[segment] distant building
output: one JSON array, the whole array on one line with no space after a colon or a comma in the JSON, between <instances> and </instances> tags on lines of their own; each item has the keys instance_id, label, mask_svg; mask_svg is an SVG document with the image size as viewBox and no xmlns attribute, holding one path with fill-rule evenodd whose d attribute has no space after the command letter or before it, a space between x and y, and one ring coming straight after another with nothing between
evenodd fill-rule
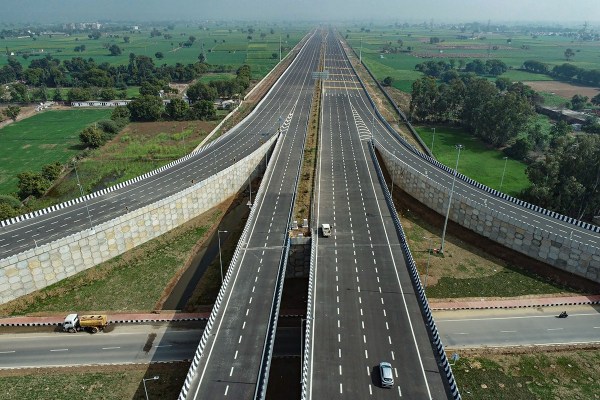
<instances>
[{"instance_id":1,"label":"distant building","mask_svg":"<svg viewBox=\"0 0 600 400\"><path fill-rule=\"evenodd\" d=\"M80 108L91 107L100 107L100 108L104 107L109 108L107 107L125 106L133 100L119 100L103 101L99 100L97 101L77 101L71 102L71 106ZM170 99L162 99L164 105L170 103Z\"/></svg>"}]
</instances>

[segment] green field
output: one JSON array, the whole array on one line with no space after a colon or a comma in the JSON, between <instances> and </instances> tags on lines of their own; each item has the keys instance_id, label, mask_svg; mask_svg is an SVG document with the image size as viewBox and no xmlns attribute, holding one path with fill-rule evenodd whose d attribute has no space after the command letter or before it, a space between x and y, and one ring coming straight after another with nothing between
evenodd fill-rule
<instances>
[{"instance_id":1,"label":"green field","mask_svg":"<svg viewBox=\"0 0 600 400\"><path fill-rule=\"evenodd\" d=\"M567 48L571 48L576 54L569 63L581 68L590 69L598 69L600 64L599 53L600 43L596 41L574 41L570 38L557 36L534 36L518 32L496 33L481 33L471 36L471 32L462 33L454 29L430 28L412 26L408 28L375 26L368 26L368 30L361 31L361 27L354 25L339 30L357 53L362 50L362 59L379 81L388 76L394 78L393 86L403 91L410 92L412 82L423 75L414 69L415 65L430 60L455 60L457 67L462 59L466 63L476 58L484 60L489 58L502 60L511 68L503 75L514 81L539 80L552 80L551 77L516 70L527 60L537 60L553 66L568 62L563 55ZM382 47L387 44L398 48L403 52L381 54ZM433 37L438 37L441 42L434 44L428 42ZM402 48L397 41L402 40ZM458 38L464 34L467 38Z\"/></svg>"},{"instance_id":2,"label":"green field","mask_svg":"<svg viewBox=\"0 0 600 400\"><path fill-rule=\"evenodd\" d=\"M433 148L433 155L442 163L454 169L457 156L456 144L462 144L465 148L461 150L458 168L459 172L483 184L495 189L500 189L505 162L503 153L487 146L477 139L459 128L453 128L441 126L436 126L435 136ZM519 161L508 159L506 163L506 170L502 186L502 192L515 196L522 190L529 186L529 181L525 173L526 165ZM427 146L431 148L433 136L433 127L421 127L415 128Z\"/></svg>"},{"instance_id":3,"label":"green field","mask_svg":"<svg viewBox=\"0 0 600 400\"><path fill-rule=\"evenodd\" d=\"M65 163L81 150L78 134L85 127L96 121L110 117L111 110L57 110L43 112L0 129L0 190L0 194L9 194L17 190L17 174L28 170L36 172L41 171L42 166L55 162Z\"/></svg>"},{"instance_id":4,"label":"green field","mask_svg":"<svg viewBox=\"0 0 600 400\"><path fill-rule=\"evenodd\" d=\"M26 59L21 56L17 58L24 66L28 66L31 60L49 55L61 60L70 59L74 57L92 58L99 64L106 62L112 65L128 64L130 53L152 57L156 65L173 65L177 63L188 64L197 62L199 54L204 52L207 63L214 65L226 65L234 68L246 63L251 66L254 78L261 78L268 73L279 60L279 46L280 36L283 49L282 56L286 55L289 49L293 48L309 30L309 26L284 27L273 25L253 25L254 33L248 33L248 25L221 24L217 26L209 24L205 29L195 26L179 25L168 31L165 26L157 25L140 26L140 30L136 31L127 30L111 32L96 40L88 38L88 32L75 34L71 36L45 35L32 38L10 38L0 39L0 47L19 54L26 52L31 55ZM117 44L122 49L122 55L112 57L106 47ZM193 35L196 39L190 47L180 46ZM0 56L0 66L7 64L7 57L4 50ZM156 27L163 35L151 37L150 32ZM75 47L85 45L86 50L82 52L75 52ZM158 52L163 53L164 58L158 59L154 56ZM129 44L124 41L125 36L129 37ZM171 34L171 38L164 37Z\"/></svg>"}]
</instances>

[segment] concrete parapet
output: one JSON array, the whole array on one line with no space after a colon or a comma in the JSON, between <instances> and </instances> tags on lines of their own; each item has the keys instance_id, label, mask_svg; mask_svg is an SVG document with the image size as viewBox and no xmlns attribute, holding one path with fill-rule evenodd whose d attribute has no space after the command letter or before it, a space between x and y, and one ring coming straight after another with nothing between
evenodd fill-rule
<instances>
[{"instance_id":1,"label":"concrete parapet","mask_svg":"<svg viewBox=\"0 0 600 400\"><path fill-rule=\"evenodd\" d=\"M47 244L42 245L0 261L0 303L4 303L52 284L110 259L165 233L205 212L235 194L246 182L251 172L255 170L278 136L274 136L254 152L226 169L178 193L94 227Z\"/></svg>"}]
</instances>

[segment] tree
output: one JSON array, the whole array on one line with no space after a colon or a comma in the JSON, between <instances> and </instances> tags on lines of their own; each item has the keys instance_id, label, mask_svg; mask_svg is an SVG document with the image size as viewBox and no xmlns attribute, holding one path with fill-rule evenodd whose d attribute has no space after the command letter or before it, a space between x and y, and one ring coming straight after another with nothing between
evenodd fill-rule
<instances>
[{"instance_id":1,"label":"tree","mask_svg":"<svg viewBox=\"0 0 600 400\"><path fill-rule=\"evenodd\" d=\"M198 101L204 100L211 101L211 102L217 98L217 91L212 87L201 82L197 82L197 83L190 85L187 90L187 96L191 103L194 103Z\"/></svg>"},{"instance_id":2,"label":"tree","mask_svg":"<svg viewBox=\"0 0 600 400\"><path fill-rule=\"evenodd\" d=\"M195 103L190 107L189 111L188 118L192 120L210 120L216 118L216 112L212 101L202 100Z\"/></svg>"},{"instance_id":3,"label":"tree","mask_svg":"<svg viewBox=\"0 0 600 400\"><path fill-rule=\"evenodd\" d=\"M95 40L98 40L101 36L101 32L97 31L92 32L94 33L88 34L88 38Z\"/></svg>"},{"instance_id":4,"label":"tree","mask_svg":"<svg viewBox=\"0 0 600 400\"><path fill-rule=\"evenodd\" d=\"M199 54L198 59L200 63L205 63L206 61L206 57L204 53L203 52Z\"/></svg>"},{"instance_id":5,"label":"tree","mask_svg":"<svg viewBox=\"0 0 600 400\"><path fill-rule=\"evenodd\" d=\"M528 138L522 137L517 139L513 145L505 149L504 152L509 157L519 160L525 160L528 154L532 149L532 143Z\"/></svg>"},{"instance_id":6,"label":"tree","mask_svg":"<svg viewBox=\"0 0 600 400\"><path fill-rule=\"evenodd\" d=\"M91 94L90 89L74 87L76 88L71 88L67 93L67 99L69 102L80 101L89 101L91 98Z\"/></svg>"},{"instance_id":7,"label":"tree","mask_svg":"<svg viewBox=\"0 0 600 400\"><path fill-rule=\"evenodd\" d=\"M578 111L583 109L587 103L588 99L588 97L577 94L572 97L571 102L571 108Z\"/></svg>"},{"instance_id":8,"label":"tree","mask_svg":"<svg viewBox=\"0 0 600 400\"><path fill-rule=\"evenodd\" d=\"M128 36L124 36L123 39L124 43L130 43L130 37Z\"/></svg>"},{"instance_id":9,"label":"tree","mask_svg":"<svg viewBox=\"0 0 600 400\"><path fill-rule=\"evenodd\" d=\"M393 78L389 76L387 76L387 77L383 79L382 84L385 86L391 86L393 82Z\"/></svg>"},{"instance_id":10,"label":"tree","mask_svg":"<svg viewBox=\"0 0 600 400\"><path fill-rule=\"evenodd\" d=\"M101 146L105 143L103 136L103 132L99 129L93 126L89 126L80 132L79 137L80 140L85 146L93 148L97 148Z\"/></svg>"},{"instance_id":11,"label":"tree","mask_svg":"<svg viewBox=\"0 0 600 400\"><path fill-rule=\"evenodd\" d=\"M99 94L99 98L104 101L108 101L113 100L117 98L117 91L113 88L102 88Z\"/></svg>"},{"instance_id":12,"label":"tree","mask_svg":"<svg viewBox=\"0 0 600 400\"><path fill-rule=\"evenodd\" d=\"M564 53L565 58L569 61L575 56L575 52L570 48L567 48Z\"/></svg>"},{"instance_id":13,"label":"tree","mask_svg":"<svg viewBox=\"0 0 600 400\"><path fill-rule=\"evenodd\" d=\"M159 59L163 59L164 58L164 54L161 52L156 52L155 54L155 58Z\"/></svg>"},{"instance_id":14,"label":"tree","mask_svg":"<svg viewBox=\"0 0 600 400\"><path fill-rule=\"evenodd\" d=\"M50 182L43 177L41 173L35 173L31 171L25 171L17 174L18 182L18 194L21 199L25 199L30 196L39 197L43 195L50 186Z\"/></svg>"},{"instance_id":15,"label":"tree","mask_svg":"<svg viewBox=\"0 0 600 400\"><path fill-rule=\"evenodd\" d=\"M600 93L599 93L591 99L591 102L593 105L600 106Z\"/></svg>"},{"instance_id":16,"label":"tree","mask_svg":"<svg viewBox=\"0 0 600 400\"><path fill-rule=\"evenodd\" d=\"M503 91L507 90L511 83L511 81L509 78L503 77L499 77L495 79L495 84L498 89L498 90Z\"/></svg>"},{"instance_id":17,"label":"tree","mask_svg":"<svg viewBox=\"0 0 600 400\"><path fill-rule=\"evenodd\" d=\"M189 107L188 103L183 100L178 98L174 98L165 106L167 116L170 120L174 120L181 121L186 119L189 115Z\"/></svg>"},{"instance_id":18,"label":"tree","mask_svg":"<svg viewBox=\"0 0 600 400\"><path fill-rule=\"evenodd\" d=\"M111 56L117 56L122 54L122 50L121 49L118 45L114 44L109 47L109 51Z\"/></svg>"},{"instance_id":19,"label":"tree","mask_svg":"<svg viewBox=\"0 0 600 400\"><path fill-rule=\"evenodd\" d=\"M60 102L58 101L63 101L63 98L61 89L57 87L54 91L52 97L53 101Z\"/></svg>"},{"instance_id":20,"label":"tree","mask_svg":"<svg viewBox=\"0 0 600 400\"><path fill-rule=\"evenodd\" d=\"M51 182L57 179L61 174L64 168L62 164L60 162L56 162L54 163L48 164L43 166L42 168L42 172L41 173L44 178Z\"/></svg>"},{"instance_id":21,"label":"tree","mask_svg":"<svg viewBox=\"0 0 600 400\"><path fill-rule=\"evenodd\" d=\"M157 96L147 95L143 95L130 102L127 106L131 114L131 120L136 121L156 121L160 119L164 109L162 100Z\"/></svg>"},{"instance_id":22,"label":"tree","mask_svg":"<svg viewBox=\"0 0 600 400\"><path fill-rule=\"evenodd\" d=\"M21 110L22 109L18 106L8 106L4 111L3 109L3 114L8 118L12 119L15 122Z\"/></svg>"},{"instance_id":23,"label":"tree","mask_svg":"<svg viewBox=\"0 0 600 400\"><path fill-rule=\"evenodd\" d=\"M121 119L124 120L129 120L131 114L129 110L126 106L118 106L113 109L113 111L111 115L111 119L116 121Z\"/></svg>"}]
</instances>

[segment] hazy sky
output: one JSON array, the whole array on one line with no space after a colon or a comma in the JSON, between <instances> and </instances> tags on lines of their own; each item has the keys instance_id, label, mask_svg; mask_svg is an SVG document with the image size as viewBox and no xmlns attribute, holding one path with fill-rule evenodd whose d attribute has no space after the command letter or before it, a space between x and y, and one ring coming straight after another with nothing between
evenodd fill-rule
<instances>
[{"instance_id":1,"label":"hazy sky","mask_svg":"<svg viewBox=\"0 0 600 400\"><path fill-rule=\"evenodd\" d=\"M600 0L1 0L0 22L50 22L112 20L194 20L219 19L254 20L323 20L327 21L358 20L428 21L433 18L437 22L485 22L489 19L495 22L532 21L572 22L581 23L587 21L595 25L600 24Z\"/></svg>"}]
</instances>

